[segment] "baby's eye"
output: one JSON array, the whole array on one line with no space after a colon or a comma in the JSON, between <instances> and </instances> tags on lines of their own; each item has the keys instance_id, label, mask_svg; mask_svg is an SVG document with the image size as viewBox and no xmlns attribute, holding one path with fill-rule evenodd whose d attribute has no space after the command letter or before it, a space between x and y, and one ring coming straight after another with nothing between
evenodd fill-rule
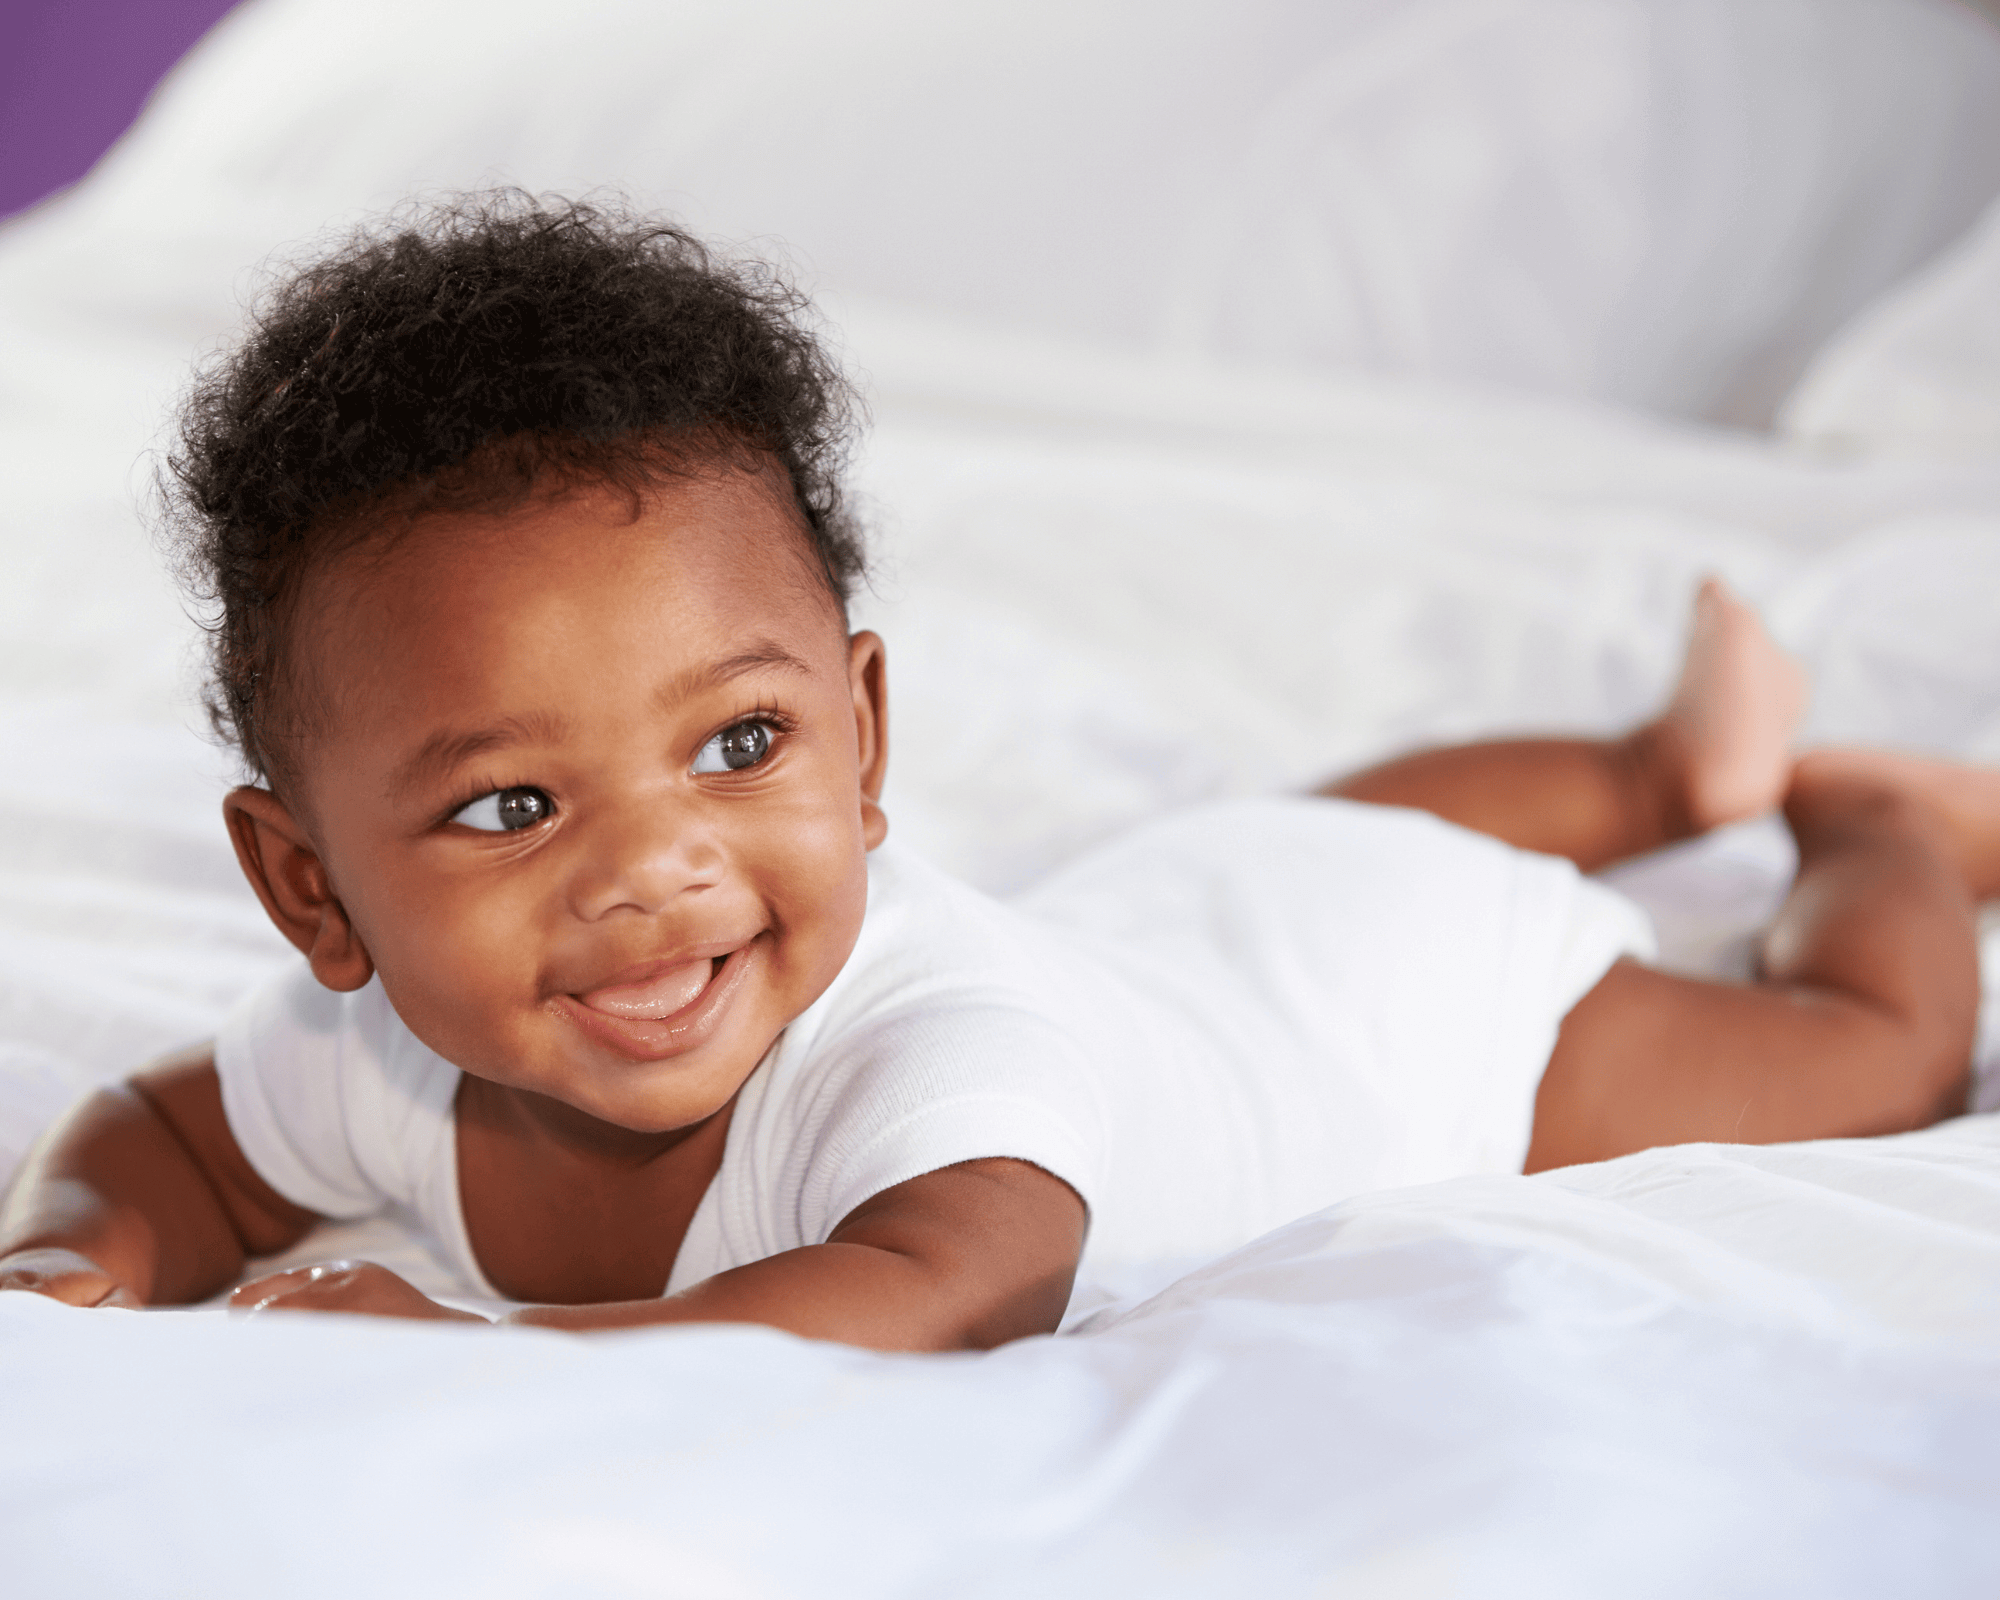
<instances>
[{"instance_id":1,"label":"baby's eye","mask_svg":"<svg viewBox=\"0 0 2000 1600\"><path fill-rule=\"evenodd\" d=\"M739 770L756 765L768 755L772 742L770 724L752 720L736 724L720 732L705 744L696 757L692 770L695 774L716 773Z\"/></svg>"},{"instance_id":2,"label":"baby's eye","mask_svg":"<svg viewBox=\"0 0 2000 1600\"><path fill-rule=\"evenodd\" d=\"M490 793L470 803L453 815L452 821L482 831L517 831L534 826L553 814L553 803L546 794L535 788L516 787Z\"/></svg>"}]
</instances>

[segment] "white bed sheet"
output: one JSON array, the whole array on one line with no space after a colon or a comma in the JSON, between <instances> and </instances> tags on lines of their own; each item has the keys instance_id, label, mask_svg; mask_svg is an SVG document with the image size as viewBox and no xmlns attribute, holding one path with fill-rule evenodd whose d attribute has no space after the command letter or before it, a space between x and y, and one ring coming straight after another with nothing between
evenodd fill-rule
<instances>
[{"instance_id":1,"label":"white bed sheet","mask_svg":"<svg viewBox=\"0 0 2000 1600\"><path fill-rule=\"evenodd\" d=\"M589 1340L355 1322L76 1312L23 1296L0 1299L0 1519L9 1594L746 1595L1990 1595L2000 1590L2000 1118L1985 1114L1896 1141L1658 1152L1567 1173L1371 1196L1278 1233L1148 1299L1137 1281L1080 1333L979 1357L883 1358L737 1328ZM1093 350L853 297L841 324L879 420L857 475L876 510L882 560L860 618L889 637L893 695L892 826L946 865L1002 891L1135 819L1193 799L1287 788L1407 743L1520 728L1610 729L1654 703L1670 676L1694 578L1719 569L1755 598L1817 676L1810 733L2000 758L2000 461L1827 460L1596 407L1409 378L1314 376ZM76 1092L195 1037L285 952L238 877L216 811L228 764L200 739L188 685L196 639L140 530L141 452L188 357L233 321L232 288L274 238L261 212L105 203L117 186L84 189L0 235L0 1055L0 1173ZM1623 869L1681 966L1731 971L1790 868L1781 833L1761 823ZM449 1291L421 1244L375 1223L318 1237L308 1251L376 1254ZM2000 1008L1991 1007L1981 1059L2000 1063Z\"/></svg>"},{"instance_id":2,"label":"white bed sheet","mask_svg":"<svg viewBox=\"0 0 2000 1600\"><path fill-rule=\"evenodd\" d=\"M1288 1227L1090 1332L973 1357L888 1358L741 1328L586 1339L322 1318L224 1323L205 1313L82 1313L25 1297L0 1304L0 1348L11 1376L0 1484L11 1593L73 1597L195 1591L209 1597L489 1594L498 1597L1196 1596L1261 1595L1576 1597L1991 1595L2000 1577L1991 1506L2000 1471L2000 1134L1989 1117L1891 1141L1747 1151L1691 1147L1535 1179L1474 1180L1370 1197Z\"/></svg>"},{"instance_id":3,"label":"white bed sheet","mask_svg":"<svg viewBox=\"0 0 2000 1600\"><path fill-rule=\"evenodd\" d=\"M1995 203L1970 235L1860 315L1816 356L1801 383L1786 400L1780 423L1787 435L1824 451L1976 458L2000 456L2000 203Z\"/></svg>"}]
</instances>

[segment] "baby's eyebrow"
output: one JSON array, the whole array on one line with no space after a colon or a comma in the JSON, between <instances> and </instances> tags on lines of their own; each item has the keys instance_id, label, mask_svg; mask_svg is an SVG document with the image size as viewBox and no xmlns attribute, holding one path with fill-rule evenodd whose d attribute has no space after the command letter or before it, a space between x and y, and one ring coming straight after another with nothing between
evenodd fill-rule
<instances>
[{"instance_id":1,"label":"baby's eyebrow","mask_svg":"<svg viewBox=\"0 0 2000 1600\"><path fill-rule=\"evenodd\" d=\"M706 691L711 690L754 671L772 667L810 676L815 669L801 657L775 641L759 640L743 650L700 667L680 673L663 685L656 699L668 708Z\"/></svg>"},{"instance_id":2,"label":"baby's eyebrow","mask_svg":"<svg viewBox=\"0 0 2000 1600\"><path fill-rule=\"evenodd\" d=\"M398 801L425 790L474 757L513 745L560 742L567 732L567 723L558 715L533 712L523 717L509 717L485 728L461 731L442 731L433 735L392 774L389 785L391 796Z\"/></svg>"}]
</instances>

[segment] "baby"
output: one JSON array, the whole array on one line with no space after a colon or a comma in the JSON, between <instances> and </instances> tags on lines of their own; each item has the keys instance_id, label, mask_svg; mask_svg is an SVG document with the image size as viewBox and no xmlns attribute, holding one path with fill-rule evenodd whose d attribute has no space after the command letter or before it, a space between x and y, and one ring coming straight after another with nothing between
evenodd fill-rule
<instances>
[{"instance_id":1,"label":"baby","mask_svg":"<svg viewBox=\"0 0 2000 1600\"><path fill-rule=\"evenodd\" d=\"M1713 583L1702 590L1681 682L1661 716L1618 741L1526 741L1427 751L1306 796L1197 808L1149 825L1002 906L886 844L884 645L845 617L862 550L839 490L849 399L782 286L655 221L489 195L362 238L283 288L237 353L196 388L173 464L186 563L213 605L211 710L256 779L223 802L242 870L303 963L243 1001L215 1039L86 1100L36 1146L0 1214L0 1284L88 1307L184 1303L213 1295L324 1219L398 1208L425 1227L474 1287L525 1304L501 1320L570 1329L739 1320L890 1350L982 1348L1058 1326L1079 1270L1220 1250L1365 1187L1596 1160L1666 1142L1781 1140L1915 1128L1961 1107L1978 998L1974 902L2000 886L2000 778L1864 751L1788 755L1803 684L1749 611ZM1799 875L1748 986L1656 971L1644 917L1581 872L1782 804L1800 849ZM270 1275L237 1290L237 1305L469 1319L376 1265L346 1262Z\"/></svg>"}]
</instances>

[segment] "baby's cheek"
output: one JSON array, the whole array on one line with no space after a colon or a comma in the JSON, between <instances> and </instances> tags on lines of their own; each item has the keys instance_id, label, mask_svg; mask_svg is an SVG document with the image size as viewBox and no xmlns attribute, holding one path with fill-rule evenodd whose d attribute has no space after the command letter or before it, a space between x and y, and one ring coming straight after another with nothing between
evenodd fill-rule
<instances>
[{"instance_id":1,"label":"baby's cheek","mask_svg":"<svg viewBox=\"0 0 2000 1600\"><path fill-rule=\"evenodd\" d=\"M820 828L821 838L806 837L783 873L777 873L769 891L785 935L779 954L779 980L786 989L793 1016L816 999L843 967L859 935L867 905L867 852L859 847L859 829Z\"/></svg>"},{"instance_id":2,"label":"baby's cheek","mask_svg":"<svg viewBox=\"0 0 2000 1600\"><path fill-rule=\"evenodd\" d=\"M418 908L390 934L387 952L376 960L384 988L401 1021L427 1046L463 1069L499 1076L531 1044L546 997L541 992L540 940L532 910L490 900L477 906L449 903Z\"/></svg>"}]
</instances>

